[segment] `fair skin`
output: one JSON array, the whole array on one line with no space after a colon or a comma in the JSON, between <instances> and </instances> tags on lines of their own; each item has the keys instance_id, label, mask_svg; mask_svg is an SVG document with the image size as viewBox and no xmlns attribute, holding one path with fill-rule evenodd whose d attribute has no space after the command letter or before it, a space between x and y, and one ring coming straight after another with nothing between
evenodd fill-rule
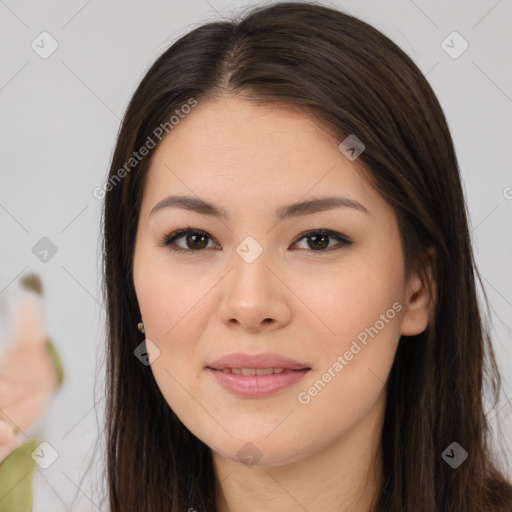
<instances>
[{"instance_id":1,"label":"fair skin","mask_svg":"<svg viewBox=\"0 0 512 512\"><path fill-rule=\"evenodd\" d=\"M47 337L41 298L33 292L24 290L17 298L12 311L12 340L8 350L0 355L0 464L28 438L26 432L41 419L57 387L57 378L53 364L46 348Z\"/></svg>"},{"instance_id":2,"label":"fair skin","mask_svg":"<svg viewBox=\"0 0 512 512\"><path fill-rule=\"evenodd\" d=\"M216 495L218 512L292 511L307 510L367 512L382 484L380 440L386 397L386 384L400 336L421 333L427 326L430 307L424 282L415 273L406 282L402 248L396 216L392 208L364 177L357 161L350 161L338 150L339 140L296 108L252 104L238 96L201 102L163 140L154 151L143 194L134 255L134 283L147 338L161 351L150 367L164 398L188 429L211 448L217 480ZM239 397L222 387L206 368L208 362L235 351L250 354L269 352L306 363L310 369L302 380L268 397ZM345 206L277 220L275 210L284 205L325 196L347 197L362 204L367 212ZM175 207L163 208L149 215L155 205L171 194L203 199L227 210L226 220ZM180 237L173 245L189 252L179 254L160 242L166 235L188 226L207 232L207 237ZM342 370L333 370L333 364L350 349L352 343L367 328L377 325L377 331L350 360L345 357ZM236 250L248 235L257 241L263 252L249 264ZM344 244L331 237L316 243L303 231L327 229L346 237L352 244ZM248 465L237 453L243 448L255 457ZM326 385L318 393L307 391L321 378Z\"/></svg>"}]
</instances>

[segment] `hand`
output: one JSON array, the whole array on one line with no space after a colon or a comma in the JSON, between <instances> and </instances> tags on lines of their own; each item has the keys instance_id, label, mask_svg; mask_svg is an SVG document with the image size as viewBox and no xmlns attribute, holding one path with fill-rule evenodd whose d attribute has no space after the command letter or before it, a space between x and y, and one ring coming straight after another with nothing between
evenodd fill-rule
<instances>
[{"instance_id":1,"label":"hand","mask_svg":"<svg viewBox=\"0 0 512 512\"><path fill-rule=\"evenodd\" d=\"M57 386L57 379L53 365L44 345L39 344L27 345L16 345L0 359L0 463L24 440L23 432L34 426L42 417ZM14 428L22 431L15 437Z\"/></svg>"}]
</instances>

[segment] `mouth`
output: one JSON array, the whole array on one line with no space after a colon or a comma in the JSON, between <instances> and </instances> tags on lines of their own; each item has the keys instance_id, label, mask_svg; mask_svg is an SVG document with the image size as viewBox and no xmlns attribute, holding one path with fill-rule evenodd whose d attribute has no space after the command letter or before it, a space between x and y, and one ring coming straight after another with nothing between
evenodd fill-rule
<instances>
[{"instance_id":1,"label":"mouth","mask_svg":"<svg viewBox=\"0 0 512 512\"><path fill-rule=\"evenodd\" d=\"M231 368L225 367L216 371L221 371L225 373L229 373L239 375L267 375L287 373L305 370L309 370L310 368L291 369L285 368ZM217 370L214 368L209 368L212 370Z\"/></svg>"},{"instance_id":2,"label":"mouth","mask_svg":"<svg viewBox=\"0 0 512 512\"><path fill-rule=\"evenodd\" d=\"M253 398L264 398L276 394L280 391L297 383L312 369L308 365L274 354L261 354L257 355L241 354L230 354L208 364L205 368L214 378L217 383L225 390L240 397Z\"/></svg>"}]
</instances>

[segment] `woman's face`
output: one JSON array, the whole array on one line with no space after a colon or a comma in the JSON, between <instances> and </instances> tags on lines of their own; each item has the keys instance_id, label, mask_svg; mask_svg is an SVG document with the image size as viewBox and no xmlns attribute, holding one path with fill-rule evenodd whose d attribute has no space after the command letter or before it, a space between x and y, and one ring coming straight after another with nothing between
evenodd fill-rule
<instances>
[{"instance_id":1,"label":"woman's face","mask_svg":"<svg viewBox=\"0 0 512 512\"><path fill-rule=\"evenodd\" d=\"M280 465L317 453L344 439L385 403L385 385L401 334L421 333L428 323L428 308L418 306L418 299L408 298L422 282L412 279L410 290L405 282L403 255L397 220L391 207L360 173L357 160L350 160L338 147L340 143L304 114L290 108L254 105L240 98L232 98L200 103L180 121L154 151L143 195L134 257L134 283L147 337L158 350L153 352L152 371L164 398L188 429L221 456L248 464ZM331 197L354 202L327 208L306 202ZM189 227L194 231L164 245L170 233ZM170 196L181 196L187 200L165 207L160 203ZM226 216L214 216L214 209L224 212ZM290 208L292 204L305 202L306 206Z\"/></svg>"}]
</instances>

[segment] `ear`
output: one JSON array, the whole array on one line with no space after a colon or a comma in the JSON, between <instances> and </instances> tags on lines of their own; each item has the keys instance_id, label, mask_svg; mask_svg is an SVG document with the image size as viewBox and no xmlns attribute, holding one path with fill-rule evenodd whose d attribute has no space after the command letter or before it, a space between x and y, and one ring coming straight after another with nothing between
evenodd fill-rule
<instances>
[{"instance_id":1,"label":"ear","mask_svg":"<svg viewBox=\"0 0 512 512\"><path fill-rule=\"evenodd\" d=\"M410 336L422 333L428 326L437 298L437 293L435 265L435 251L433 247L429 247L424 255L425 263L425 269L423 273L416 271L412 273L408 282L404 309L405 311L402 318L401 333L403 335ZM429 282L432 290L432 297L429 291Z\"/></svg>"}]
</instances>

